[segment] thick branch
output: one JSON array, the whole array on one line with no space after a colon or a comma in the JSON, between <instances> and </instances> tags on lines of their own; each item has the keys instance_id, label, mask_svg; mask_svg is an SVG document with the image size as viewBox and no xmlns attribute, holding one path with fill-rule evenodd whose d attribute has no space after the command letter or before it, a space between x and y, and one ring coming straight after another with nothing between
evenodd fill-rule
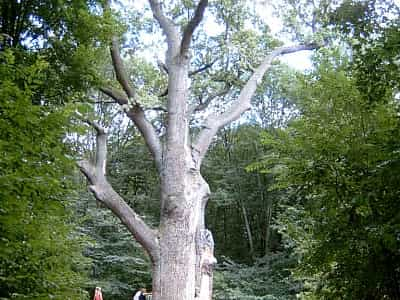
<instances>
[{"instance_id":1,"label":"thick branch","mask_svg":"<svg viewBox=\"0 0 400 300\"><path fill-rule=\"evenodd\" d=\"M119 104L121 105L128 104L128 100L127 96L115 89L114 88L100 87L100 91L107 95L113 99Z\"/></svg>"},{"instance_id":2,"label":"thick branch","mask_svg":"<svg viewBox=\"0 0 400 300\"><path fill-rule=\"evenodd\" d=\"M107 133L106 129L100 126L95 123L93 123L93 125L96 129L97 132L96 139L97 146L96 151L96 160L95 164L96 176L104 176L106 172L106 168L107 146Z\"/></svg>"},{"instance_id":3,"label":"thick branch","mask_svg":"<svg viewBox=\"0 0 400 300\"><path fill-rule=\"evenodd\" d=\"M125 92L126 96L117 90L105 87L100 88L101 91L113 99L124 108L127 116L132 120L139 130L144 138L147 145L155 160L157 167L160 171L162 155L162 150L161 143L154 127L146 118L143 110L138 103L136 97L134 89L130 83L129 78L125 70L123 62L120 54L118 42L116 37L113 37L110 48L113 65L116 75L118 81ZM107 7L109 7L109 2L106 3Z\"/></svg>"},{"instance_id":4,"label":"thick branch","mask_svg":"<svg viewBox=\"0 0 400 300\"><path fill-rule=\"evenodd\" d=\"M157 232L151 229L133 210L112 187L108 182L105 176L105 171L107 151L107 133L105 129L96 123L89 120L84 121L94 127L97 133L96 138L96 160L94 165L86 160L78 162L81 171L87 178L90 183L90 189L98 201L100 201L114 213L128 229L139 243L144 247L150 256L153 262L160 260L160 252ZM130 99L135 100L135 95L134 90L130 83L121 58L118 46L117 39L113 36L110 50L113 64L116 74L117 79L125 92L126 96L114 89L106 88L99 89L112 98L121 105L127 105L131 103ZM155 158L158 166L161 158L161 146L153 126L144 116L143 110L137 105L125 110L127 114L131 118L142 133L149 147ZM109 9L111 3L107 0L105 4L105 9Z\"/></svg>"},{"instance_id":5,"label":"thick branch","mask_svg":"<svg viewBox=\"0 0 400 300\"><path fill-rule=\"evenodd\" d=\"M133 88L130 82L129 83L129 78L125 70L123 62L120 55L119 47L118 42L116 37L113 37L110 49L112 60L117 79L123 89L129 98L134 99L135 99L135 93Z\"/></svg>"},{"instance_id":6,"label":"thick branch","mask_svg":"<svg viewBox=\"0 0 400 300\"><path fill-rule=\"evenodd\" d=\"M158 238L156 232L146 225L139 215L136 214L132 209L115 191L108 182L105 176L105 164L107 152L106 147L106 141L107 137L106 130L94 122L86 122L93 126L96 129L97 135L96 160L95 165L85 160L78 162L81 171L87 178L90 183L90 189L98 201L102 202L106 206L112 210L113 212L122 222L134 236L137 241L145 248L153 260L158 260L159 256L159 249Z\"/></svg>"},{"instance_id":7,"label":"thick branch","mask_svg":"<svg viewBox=\"0 0 400 300\"><path fill-rule=\"evenodd\" d=\"M81 170L88 179L91 184L90 189L97 200L101 202L107 207L113 211L113 212L129 230L135 238L147 251L153 260L157 260L159 257L159 247L157 233L148 226L139 215L135 213L131 207L119 196L107 181L104 176L99 178L94 175L92 166L86 161L82 161L78 163Z\"/></svg>"},{"instance_id":8,"label":"thick branch","mask_svg":"<svg viewBox=\"0 0 400 300\"><path fill-rule=\"evenodd\" d=\"M76 115L84 122L93 127L96 131L96 145L97 143L94 165L89 164L88 169L94 175L93 179L98 178L105 175L106 169L107 145L107 130L96 122L91 120L87 118L84 118L82 114L76 111ZM88 177L89 174L84 173Z\"/></svg>"},{"instance_id":9,"label":"thick branch","mask_svg":"<svg viewBox=\"0 0 400 300\"><path fill-rule=\"evenodd\" d=\"M208 0L200 0L197 6L193 17L189 22L186 27L185 27L181 44L181 48L180 51L181 55L186 55L188 51L190 44L194 31L196 28L200 23L203 18L204 12L208 4Z\"/></svg>"},{"instance_id":10,"label":"thick branch","mask_svg":"<svg viewBox=\"0 0 400 300\"><path fill-rule=\"evenodd\" d=\"M93 127L96 131L96 154L94 164L87 162L84 163L81 168L82 171L91 183L98 181L100 177L101 178L105 176L106 170L107 145L107 130L96 122L89 119L85 119L81 114L77 112L77 115L86 123Z\"/></svg>"},{"instance_id":11,"label":"thick branch","mask_svg":"<svg viewBox=\"0 0 400 300\"><path fill-rule=\"evenodd\" d=\"M125 108L124 110L126 114L134 123L141 133L144 138L147 145L155 160L158 170L161 170L162 150L161 142L153 125L147 119L141 106L136 103L135 105L129 106L128 98L120 92L112 88L103 87L99 89L104 93L109 96Z\"/></svg>"},{"instance_id":12,"label":"thick branch","mask_svg":"<svg viewBox=\"0 0 400 300\"><path fill-rule=\"evenodd\" d=\"M155 160L156 166L159 171L161 170L162 158L162 145L155 128L147 119L143 110L140 106L136 106L126 112L127 116L132 120L139 130L144 138L147 145Z\"/></svg>"},{"instance_id":13,"label":"thick branch","mask_svg":"<svg viewBox=\"0 0 400 300\"><path fill-rule=\"evenodd\" d=\"M167 38L167 42L168 44L170 49L171 49L176 47L176 43L178 39L178 33L174 23L169 19L166 17L162 11L161 5L160 1L154 0L149 0L150 5L153 13L154 18L157 20L160 26Z\"/></svg>"},{"instance_id":14,"label":"thick branch","mask_svg":"<svg viewBox=\"0 0 400 300\"><path fill-rule=\"evenodd\" d=\"M271 55L275 52L274 58L280 55L288 54L306 50L313 50L318 49L322 46L316 43L311 43L309 44L299 45L293 46L281 47L277 49L274 50L271 54Z\"/></svg>"},{"instance_id":15,"label":"thick branch","mask_svg":"<svg viewBox=\"0 0 400 300\"><path fill-rule=\"evenodd\" d=\"M275 58L281 55L292 53L304 50L311 50L319 48L319 45L315 44L309 44L305 45L301 45L285 47L281 47L274 50L267 56L264 59L261 64L257 67L252 75L243 87L237 100L221 115L212 115L207 118L203 129L198 136L196 141L193 146L193 158L196 162L198 167L200 167L202 159L206 153L208 148L212 141L212 139L219 129L235 120L239 118L241 114L251 108L251 99L254 94L259 83L261 83L263 75L270 68L272 63Z\"/></svg>"}]
</instances>

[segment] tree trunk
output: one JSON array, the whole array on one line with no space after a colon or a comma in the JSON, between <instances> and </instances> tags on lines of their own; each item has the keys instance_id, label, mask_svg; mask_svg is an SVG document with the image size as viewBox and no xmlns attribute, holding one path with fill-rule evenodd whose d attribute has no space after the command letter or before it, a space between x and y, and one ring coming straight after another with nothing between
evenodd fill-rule
<instances>
[{"instance_id":1,"label":"tree trunk","mask_svg":"<svg viewBox=\"0 0 400 300\"><path fill-rule=\"evenodd\" d=\"M122 91L111 87L101 87L101 91L118 103L135 125L143 137L154 159L161 181L161 201L160 224L157 229L151 228L124 200L109 184L105 175L106 143L106 130L94 122L85 120L97 130L97 155L95 161L82 160L78 164L90 183L90 188L97 200L113 211L147 252L152 260L153 276L153 300L210 300L212 295L212 266L216 261L213 255L214 244L211 233L205 229L204 219L206 204L210 193L208 185L200 174L201 163L215 135L219 129L239 118L241 114L250 108L250 101L265 72L269 69L273 60L280 55L307 49L314 49L316 45L306 45L278 48L265 57L245 84L236 100L221 114L210 114L204 121L202 128L193 142L190 140L188 119L191 111L188 107L190 88L189 83L190 45L194 31L202 20L205 9L208 4L208 0L199 0L192 17L182 30L163 11L162 1L149 0L150 7L166 38L168 47L165 66L168 72L168 81L166 139L161 139L156 129L146 116L138 95L126 71L119 51L118 38L114 36L111 40L110 51L115 74ZM105 9L110 9L110 2L106 1Z\"/></svg>"},{"instance_id":2,"label":"tree trunk","mask_svg":"<svg viewBox=\"0 0 400 300\"><path fill-rule=\"evenodd\" d=\"M266 211L265 230L265 255L266 255L270 252L270 248L269 244L271 233L271 227L272 209L272 204L268 202Z\"/></svg>"},{"instance_id":3,"label":"tree trunk","mask_svg":"<svg viewBox=\"0 0 400 300\"><path fill-rule=\"evenodd\" d=\"M211 293L202 291L201 282L207 282L203 277L204 269L200 266L208 264L210 268L206 268L208 278L212 278L210 271L215 260L212 255L212 260L205 261L201 257L203 253L200 239L198 238L205 229L204 220L204 211L209 195L209 187L200 174L198 170L187 168L185 172L178 169L167 170L162 178L162 200L163 204L159 229L160 259L153 264L153 300L195 299L203 295L210 295L206 299L211 299ZM207 285L203 284L203 290L211 285L209 281ZM173 178L166 176L167 173L174 174ZM181 178L182 182L177 182L176 178ZM174 184L171 184L170 180L174 180Z\"/></svg>"},{"instance_id":4,"label":"tree trunk","mask_svg":"<svg viewBox=\"0 0 400 300\"><path fill-rule=\"evenodd\" d=\"M248 240L249 248L249 252L252 259L254 259L254 247L253 238L252 234L249 220L247 210L244 204L243 200L239 200L239 204L241 208L242 213L244 222L245 224L246 232Z\"/></svg>"},{"instance_id":5,"label":"tree trunk","mask_svg":"<svg viewBox=\"0 0 400 300\"><path fill-rule=\"evenodd\" d=\"M196 251L195 253L195 225L191 220L191 216L187 215L179 219L170 221L160 227L160 232L161 236L160 241L161 258L160 263L161 274L160 279L160 298L155 297L154 300L161 299L165 300L182 299L194 299L195 291Z\"/></svg>"}]
</instances>

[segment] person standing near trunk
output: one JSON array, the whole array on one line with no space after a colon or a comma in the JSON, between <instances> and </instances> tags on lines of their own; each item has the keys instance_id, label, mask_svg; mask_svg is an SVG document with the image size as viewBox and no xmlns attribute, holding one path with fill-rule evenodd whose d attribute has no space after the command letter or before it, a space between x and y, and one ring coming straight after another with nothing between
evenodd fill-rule
<instances>
[{"instance_id":1,"label":"person standing near trunk","mask_svg":"<svg viewBox=\"0 0 400 300\"><path fill-rule=\"evenodd\" d=\"M132 300L145 300L146 298L145 296L150 294L152 293L147 293L145 288L141 288L141 289L137 291L134 295Z\"/></svg>"},{"instance_id":2,"label":"person standing near trunk","mask_svg":"<svg viewBox=\"0 0 400 300\"><path fill-rule=\"evenodd\" d=\"M100 287L97 287L96 286L94 295L93 300L103 300L102 292Z\"/></svg>"}]
</instances>

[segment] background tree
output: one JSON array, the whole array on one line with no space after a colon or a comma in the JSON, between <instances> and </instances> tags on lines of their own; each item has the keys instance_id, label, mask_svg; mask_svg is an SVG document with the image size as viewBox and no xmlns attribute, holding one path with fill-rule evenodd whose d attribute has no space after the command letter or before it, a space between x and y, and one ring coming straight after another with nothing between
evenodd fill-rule
<instances>
[{"instance_id":1,"label":"background tree","mask_svg":"<svg viewBox=\"0 0 400 300\"><path fill-rule=\"evenodd\" d=\"M398 57L399 53L396 45L398 44L400 36L398 30L400 19L398 16L400 12L400 6L393 1L345 1L334 11L330 13L329 21L329 25L337 29L351 51L353 57L351 67L353 75L357 78L357 84L360 91L371 101L387 99L387 92L391 93L399 91L399 85L398 70L399 66Z\"/></svg>"},{"instance_id":2,"label":"background tree","mask_svg":"<svg viewBox=\"0 0 400 300\"><path fill-rule=\"evenodd\" d=\"M260 142L260 137L262 130L259 126L242 124L229 129L222 130L217 137L204 163L203 172L213 191L210 202L207 208L207 223L214 234L216 245L216 255L219 261L215 274L214 299L296 299L296 293L301 290L301 284L291 277L290 269L296 266L297 257L285 249L280 237L276 230L275 218L278 211L278 201L282 196L276 191L267 190L273 183L271 174L259 173L255 170L249 173L248 166L264 157L263 147ZM278 112L268 111L266 115L274 115L280 111L279 105L276 105Z\"/></svg>"},{"instance_id":3,"label":"background tree","mask_svg":"<svg viewBox=\"0 0 400 300\"><path fill-rule=\"evenodd\" d=\"M215 287L214 298L219 300L228 299L245 299L252 300L269 299L273 300L298 299L297 295L302 289L302 284L298 281L293 280L291 274L291 270L296 264L296 256L292 256L285 252L273 252L268 255L256 259L252 265L239 263L225 257L222 257L215 273Z\"/></svg>"},{"instance_id":4,"label":"background tree","mask_svg":"<svg viewBox=\"0 0 400 300\"><path fill-rule=\"evenodd\" d=\"M1 101L1 177L1 268L0 283L1 297L5 299L36 299L67 298L86 299L88 260L81 255L86 241L78 232L76 225L77 220L73 210L76 201L72 159L73 151L66 136L70 136L76 129L71 121L72 106L67 104L80 98L96 80L94 76L99 65L96 60L101 54L101 36L105 37L107 25L102 16L96 12L96 4L83 1L0 1L0 65L1 81L0 85Z\"/></svg>"},{"instance_id":5,"label":"background tree","mask_svg":"<svg viewBox=\"0 0 400 300\"><path fill-rule=\"evenodd\" d=\"M399 297L398 280L398 230L397 199L398 187L394 178L398 171L398 143L399 125L397 116L398 106L391 93L386 93L388 98L375 99L373 104L359 89L356 78L347 72L343 58L335 60L331 56L321 58L318 69L312 74L301 79L296 97L301 116L290 124L288 129L265 137L264 143L273 150L265 163L277 176L277 186L288 191L287 205L281 216L281 232L286 234L295 244L295 248L302 258L298 268L300 276L311 279L313 284L309 296L327 299L380 299L384 298L395 299Z\"/></svg>"},{"instance_id":6,"label":"background tree","mask_svg":"<svg viewBox=\"0 0 400 300\"><path fill-rule=\"evenodd\" d=\"M281 232L285 233L287 246L294 249L302 258L296 274L305 280L311 291L303 294L304 299L367 299L398 298L398 289L392 279L385 278L386 274L392 278L397 278L396 267L391 261L397 257L393 247L398 247L396 237L398 233L396 228L397 216L391 212L396 209L396 201L390 195L397 194L397 188L385 175L397 173L397 158L393 156L396 151L398 124L397 120L398 66L396 59L399 53L393 45L398 39L398 7L393 2L365 1L346 1L335 7L328 7L328 13L318 26L328 26L337 32L330 36L346 50L329 52L315 61L316 71L306 77L301 77L300 84L293 89L291 98L295 100L300 117L291 123L288 129L270 133L264 141L272 152L265 161L268 170L277 176L277 188L284 192L281 220ZM305 18L308 14L314 10L305 10ZM386 182L385 188L377 182ZM381 168L386 170L380 174Z\"/></svg>"},{"instance_id":7,"label":"background tree","mask_svg":"<svg viewBox=\"0 0 400 300\"><path fill-rule=\"evenodd\" d=\"M72 177L72 161L65 156L70 152L67 145L63 144L64 133L69 129L69 112L56 107L32 105L33 97L42 86L48 64L44 60L39 59L30 64L17 62L12 50L6 50L0 53L0 75L2 79L0 86L1 103L0 107L0 152L2 153L0 161L0 196L1 200L0 221L1 234L0 245L0 298L5 299L42 299L72 297L76 299L86 299L87 295L83 289L86 283L85 273L87 261L82 255L83 243L76 231L71 207Z\"/></svg>"},{"instance_id":8,"label":"background tree","mask_svg":"<svg viewBox=\"0 0 400 300\"><path fill-rule=\"evenodd\" d=\"M218 243L217 256L226 256L238 261L250 263L257 257L262 257L275 247L277 242L273 240L271 225L272 221L272 211L274 207L273 193L267 193L267 187L271 182L267 175L247 171L247 166L263 157L262 147L259 141L261 128L257 126L242 125L236 128L222 130L218 136L204 164L204 175L213 191L207 213L207 222L214 233L215 239Z\"/></svg>"}]
</instances>

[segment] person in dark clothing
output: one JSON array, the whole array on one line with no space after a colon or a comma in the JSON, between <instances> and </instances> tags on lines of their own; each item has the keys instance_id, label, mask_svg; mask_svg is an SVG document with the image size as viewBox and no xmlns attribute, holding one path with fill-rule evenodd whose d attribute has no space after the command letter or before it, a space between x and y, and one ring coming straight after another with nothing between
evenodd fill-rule
<instances>
[{"instance_id":1,"label":"person in dark clothing","mask_svg":"<svg viewBox=\"0 0 400 300\"><path fill-rule=\"evenodd\" d=\"M144 296L149 295L152 293L147 293L145 288L141 288L140 290L135 293L132 300L144 300L147 298Z\"/></svg>"}]
</instances>

